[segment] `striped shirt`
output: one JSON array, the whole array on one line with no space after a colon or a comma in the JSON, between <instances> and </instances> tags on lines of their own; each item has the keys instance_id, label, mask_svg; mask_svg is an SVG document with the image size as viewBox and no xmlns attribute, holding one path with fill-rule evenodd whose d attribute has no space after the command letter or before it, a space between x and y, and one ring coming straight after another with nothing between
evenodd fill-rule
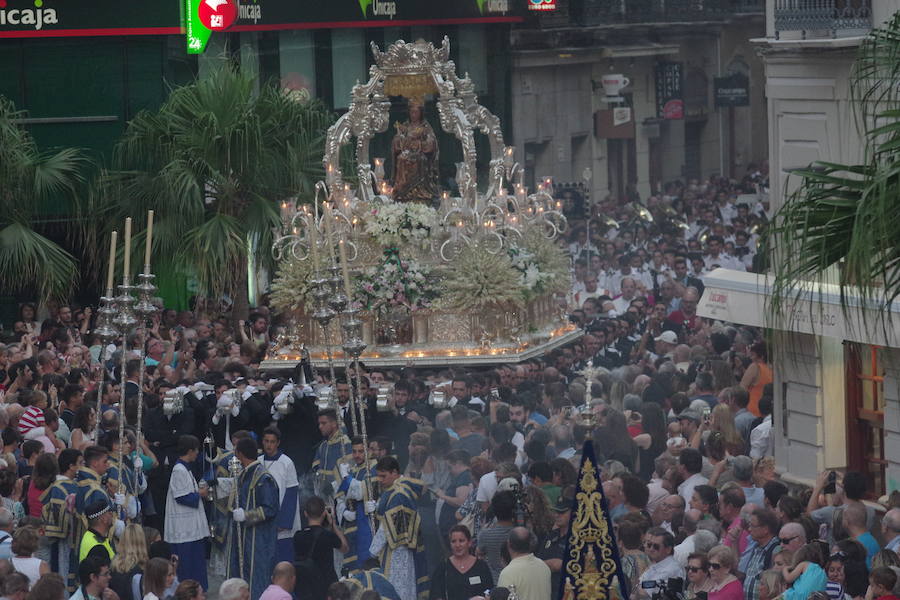
<instances>
[{"instance_id":1,"label":"striped shirt","mask_svg":"<svg viewBox=\"0 0 900 600\"><path fill-rule=\"evenodd\" d=\"M35 406L29 406L21 416L18 423L18 432L23 435L35 428L45 426L45 420L43 410Z\"/></svg>"}]
</instances>

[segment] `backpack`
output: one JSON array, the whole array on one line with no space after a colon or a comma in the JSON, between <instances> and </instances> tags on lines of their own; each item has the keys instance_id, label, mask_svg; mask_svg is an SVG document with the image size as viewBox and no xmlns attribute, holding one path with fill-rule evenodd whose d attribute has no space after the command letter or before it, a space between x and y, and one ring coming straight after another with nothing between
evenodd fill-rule
<instances>
[{"instance_id":1,"label":"backpack","mask_svg":"<svg viewBox=\"0 0 900 600\"><path fill-rule=\"evenodd\" d=\"M295 568L298 580L303 576L303 580L307 582L310 588L308 597L300 593L298 597L318 598L323 597L326 591L317 566L314 560L314 554L317 543L323 531L321 527L313 532L313 537L311 546L306 556L295 561Z\"/></svg>"}]
</instances>

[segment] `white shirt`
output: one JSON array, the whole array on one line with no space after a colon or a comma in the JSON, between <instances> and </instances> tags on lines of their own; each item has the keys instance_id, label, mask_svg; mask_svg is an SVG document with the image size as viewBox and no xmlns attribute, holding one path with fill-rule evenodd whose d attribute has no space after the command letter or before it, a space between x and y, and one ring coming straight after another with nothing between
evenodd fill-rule
<instances>
[{"instance_id":1,"label":"white shirt","mask_svg":"<svg viewBox=\"0 0 900 600\"><path fill-rule=\"evenodd\" d=\"M491 502L499 484L496 471L492 471L482 476L479 481L476 496L476 501L481 502Z\"/></svg>"},{"instance_id":2,"label":"white shirt","mask_svg":"<svg viewBox=\"0 0 900 600\"><path fill-rule=\"evenodd\" d=\"M675 559L682 568L687 567L688 559L689 555L695 551L695 535L692 534L684 539L682 543L675 546L673 554Z\"/></svg>"},{"instance_id":3,"label":"white shirt","mask_svg":"<svg viewBox=\"0 0 900 600\"><path fill-rule=\"evenodd\" d=\"M279 507L284 502L286 491L291 488L299 486L295 465L289 457L282 453L277 460L272 461L267 459L264 454L261 458L260 463L274 479L279 489ZM294 533L301 529L301 525L299 507L299 497L298 497L293 524L293 527L289 530L278 530L278 539L286 539L293 538Z\"/></svg>"},{"instance_id":4,"label":"white shirt","mask_svg":"<svg viewBox=\"0 0 900 600\"><path fill-rule=\"evenodd\" d=\"M640 590L641 596L651 596L656 588L655 582L666 581L671 578L685 578L684 570L678 563L672 555L659 562L650 565L640 578L641 586ZM647 582L648 587L644 589L643 584ZM650 588L651 582L655 584Z\"/></svg>"},{"instance_id":5,"label":"white shirt","mask_svg":"<svg viewBox=\"0 0 900 600\"><path fill-rule=\"evenodd\" d=\"M631 303L635 298L626 299L622 296L620 296L612 301L613 302L617 316L625 314Z\"/></svg>"},{"instance_id":6,"label":"white shirt","mask_svg":"<svg viewBox=\"0 0 900 600\"><path fill-rule=\"evenodd\" d=\"M197 541L209 537L210 532L202 500L196 508L178 503L175 499L199 491L197 482L183 463L177 462L173 468L166 503L164 541L171 543L183 543Z\"/></svg>"},{"instance_id":7,"label":"white shirt","mask_svg":"<svg viewBox=\"0 0 900 600\"><path fill-rule=\"evenodd\" d=\"M687 478L682 484L678 486L678 494L684 499L687 506L689 506L693 493L695 487L699 485L703 485L708 483L708 479L699 473L696 473Z\"/></svg>"},{"instance_id":8,"label":"white shirt","mask_svg":"<svg viewBox=\"0 0 900 600\"><path fill-rule=\"evenodd\" d=\"M720 253L718 257L713 257L710 255L704 256L704 262L707 270L712 270L714 265L718 265L721 267L736 270L745 270L745 267L741 261L724 253Z\"/></svg>"},{"instance_id":9,"label":"white shirt","mask_svg":"<svg viewBox=\"0 0 900 600\"><path fill-rule=\"evenodd\" d=\"M772 455L773 453L770 447L772 423L772 415L767 415L759 425L750 432L750 457L754 459Z\"/></svg>"}]
</instances>

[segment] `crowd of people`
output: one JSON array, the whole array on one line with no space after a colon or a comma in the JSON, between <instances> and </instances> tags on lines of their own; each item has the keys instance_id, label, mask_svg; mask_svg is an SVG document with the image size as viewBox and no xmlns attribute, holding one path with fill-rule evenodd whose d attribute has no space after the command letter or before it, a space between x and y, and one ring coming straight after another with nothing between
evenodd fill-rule
<instances>
[{"instance_id":1,"label":"crowd of people","mask_svg":"<svg viewBox=\"0 0 900 600\"><path fill-rule=\"evenodd\" d=\"M766 224L762 205L738 202L742 187L759 184L757 172L739 184L721 180L670 186L641 206L599 202L584 221L580 199L562 191L573 228L566 243L572 259L571 320L585 331L580 340L535 359L494 368L365 368L359 383L299 365L292 373L265 373L259 369L277 325L264 303L237 324L209 309L163 310L147 329L144 357L118 346L102 347L90 307L24 304L0 357L0 596L18 600L202 600L214 580L219 600L373 600L561 599L567 546L584 441L592 439L621 562L613 597L721 600L872 600L892 597L899 581L900 507L874 510L864 474L823 472L813 489L790 488L779 480L772 450L772 370L762 332L697 316L705 272L717 267L754 270L758 230Z\"/></svg>"}]
</instances>

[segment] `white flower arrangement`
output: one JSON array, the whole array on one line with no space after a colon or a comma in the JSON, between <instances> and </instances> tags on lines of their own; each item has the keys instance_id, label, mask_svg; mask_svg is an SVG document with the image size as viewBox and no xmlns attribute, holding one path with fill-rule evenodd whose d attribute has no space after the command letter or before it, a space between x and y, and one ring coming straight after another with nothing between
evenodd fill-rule
<instances>
[{"instance_id":1,"label":"white flower arrangement","mask_svg":"<svg viewBox=\"0 0 900 600\"><path fill-rule=\"evenodd\" d=\"M371 214L365 218L365 231L373 237L379 245L386 247L395 247L410 243L421 244L429 239L433 228L437 225L438 219L437 213L434 209L424 205L415 203L401 203L391 201L372 205Z\"/></svg>"},{"instance_id":2,"label":"white flower arrangement","mask_svg":"<svg viewBox=\"0 0 900 600\"><path fill-rule=\"evenodd\" d=\"M518 272L525 299L528 300L549 292L556 275L542 271L534 255L524 248L517 248L510 248L508 252L513 268Z\"/></svg>"}]
</instances>

